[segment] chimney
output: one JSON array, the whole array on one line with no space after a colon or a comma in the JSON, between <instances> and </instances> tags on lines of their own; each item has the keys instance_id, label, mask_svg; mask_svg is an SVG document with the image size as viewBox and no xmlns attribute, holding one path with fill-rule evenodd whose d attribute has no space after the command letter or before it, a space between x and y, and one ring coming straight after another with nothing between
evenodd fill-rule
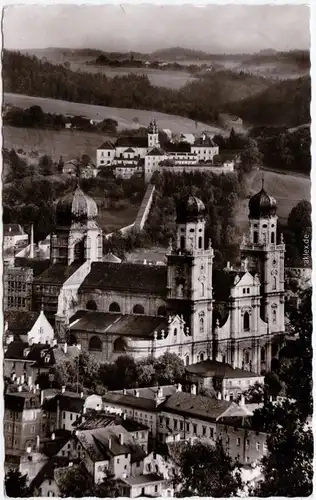
<instances>
[{"instance_id":1,"label":"chimney","mask_svg":"<svg viewBox=\"0 0 316 500\"><path fill-rule=\"evenodd\" d=\"M162 387L159 387L158 389L158 393L157 394L158 398L164 397L163 396L163 391Z\"/></svg>"},{"instance_id":2,"label":"chimney","mask_svg":"<svg viewBox=\"0 0 316 500\"><path fill-rule=\"evenodd\" d=\"M123 413L123 420L126 420L126 413Z\"/></svg>"},{"instance_id":3,"label":"chimney","mask_svg":"<svg viewBox=\"0 0 316 500\"><path fill-rule=\"evenodd\" d=\"M55 434L54 431L51 435L51 440L55 440Z\"/></svg>"},{"instance_id":4,"label":"chimney","mask_svg":"<svg viewBox=\"0 0 316 500\"><path fill-rule=\"evenodd\" d=\"M179 382L177 385L176 391L178 392L182 392L182 386Z\"/></svg>"},{"instance_id":5,"label":"chimney","mask_svg":"<svg viewBox=\"0 0 316 500\"><path fill-rule=\"evenodd\" d=\"M230 269L230 261L228 261L227 264L226 268L227 266L227 269Z\"/></svg>"},{"instance_id":6,"label":"chimney","mask_svg":"<svg viewBox=\"0 0 316 500\"><path fill-rule=\"evenodd\" d=\"M23 387L21 386L23 385L19 385L18 388L18 392L22 392Z\"/></svg>"},{"instance_id":7,"label":"chimney","mask_svg":"<svg viewBox=\"0 0 316 500\"><path fill-rule=\"evenodd\" d=\"M36 384L36 390L39 390L40 388L39 384Z\"/></svg>"},{"instance_id":8,"label":"chimney","mask_svg":"<svg viewBox=\"0 0 316 500\"><path fill-rule=\"evenodd\" d=\"M124 436L121 432L121 434L119 434L119 440L121 445L125 444L124 443Z\"/></svg>"},{"instance_id":9,"label":"chimney","mask_svg":"<svg viewBox=\"0 0 316 500\"><path fill-rule=\"evenodd\" d=\"M139 397L139 391L137 390L134 391L136 397Z\"/></svg>"},{"instance_id":10,"label":"chimney","mask_svg":"<svg viewBox=\"0 0 316 500\"><path fill-rule=\"evenodd\" d=\"M41 406L43 405L45 392L46 391L42 390L40 392L40 402Z\"/></svg>"},{"instance_id":11,"label":"chimney","mask_svg":"<svg viewBox=\"0 0 316 500\"><path fill-rule=\"evenodd\" d=\"M108 448L111 449L111 438L109 438L108 441Z\"/></svg>"},{"instance_id":12,"label":"chimney","mask_svg":"<svg viewBox=\"0 0 316 500\"><path fill-rule=\"evenodd\" d=\"M32 223L31 228L30 245L30 258L33 259L34 259L34 226Z\"/></svg>"},{"instance_id":13,"label":"chimney","mask_svg":"<svg viewBox=\"0 0 316 500\"><path fill-rule=\"evenodd\" d=\"M80 394L81 400L84 396L84 393L82 391Z\"/></svg>"},{"instance_id":14,"label":"chimney","mask_svg":"<svg viewBox=\"0 0 316 500\"><path fill-rule=\"evenodd\" d=\"M61 391L63 394L65 392L66 388L65 386L62 386Z\"/></svg>"},{"instance_id":15,"label":"chimney","mask_svg":"<svg viewBox=\"0 0 316 500\"><path fill-rule=\"evenodd\" d=\"M87 412L87 408L85 405L83 408L83 414L86 414Z\"/></svg>"},{"instance_id":16,"label":"chimney","mask_svg":"<svg viewBox=\"0 0 316 500\"><path fill-rule=\"evenodd\" d=\"M40 445L40 437L41 436L37 435L36 440L36 448L39 449Z\"/></svg>"},{"instance_id":17,"label":"chimney","mask_svg":"<svg viewBox=\"0 0 316 500\"><path fill-rule=\"evenodd\" d=\"M222 396L221 392L218 392L217 398L219 399L217 400L222 400Z\"/></svg>"},{"instance_id":18,"label":"chimney","mask_svg":"<svg viewBox=\"0 0 316 500\"><path fill-rule=\"evenodd\" d=\"M192 384L191 389L191 393L192 395L196 395L196 385L194 384Z\"/></svg>"},{"instance_id":19,"label":"chimney","mask_svg":"<svg viewBox=\"0 0 316 500\"><path fill-rule=\"evenodd\" d=\"M67 343L64 343L64 353L67 354Z\"/></svg>"},{"instance_id":20,"label":"chimney","mask_svg":"<svg viewBox=\"0 0 316 500\"><path fill-rule=\"evenodd\" d=\"M123 395L126 395L127 393L126 389L124 387L123 391Z\"/></svg>"}]
</instances>

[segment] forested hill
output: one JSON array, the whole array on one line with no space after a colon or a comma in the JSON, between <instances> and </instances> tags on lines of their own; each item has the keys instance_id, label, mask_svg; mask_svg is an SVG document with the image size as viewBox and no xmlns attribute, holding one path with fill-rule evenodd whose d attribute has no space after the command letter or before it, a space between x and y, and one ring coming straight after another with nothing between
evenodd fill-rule
<instances>
[{"instance_id":1,"label":"forested hill","mask_svg":"<svg viewBox=\"0 0 316 500\"><path fill-rule=\"evenodd\" d=\"M239 74L229 71L221 71L213 73L189 83L179 90L151 86L147 76L132 74L111 78L101 73L75 72L62 65L56 65L25 54L5 50L3 54L3 70L4 92L18 93L42 97L48 97L67 101L116 107L153 110L182 116L212 124L218 121L220 112L228 110L254 124L283 124L289 127L309 122L308 112L310 89L310 80L303 78L296 80L282 82L276 85L264 78L240 72Z\"/></svg>"},{"instance_id":2,"label":"forested hill","mask_svg":"<svg viewBox=\"0 0 316 500\"><path fill-rule=\"evenodd\" d=\"M291 127L295 127L310 122L311 81L309 76L305 76L294 80L289 80L283 81L271 86L264 91L239 102L230 103L228 106L229 111L241 117L246 121L252 124L259 125L269 125Z\"/></svg>"}]
</instances>

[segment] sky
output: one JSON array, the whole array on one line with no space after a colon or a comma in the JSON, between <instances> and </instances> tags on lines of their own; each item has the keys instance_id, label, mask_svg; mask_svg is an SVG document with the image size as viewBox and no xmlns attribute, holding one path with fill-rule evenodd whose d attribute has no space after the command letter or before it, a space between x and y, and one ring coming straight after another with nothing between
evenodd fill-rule
<instances>
[{"instance_id":1,"label":"sky","mask_svg":"<svg viewBox=\"0 0 316 500\"><path fill-rule=\"evenodd\" d=\"M76 48L96 48L107 51L130 51L149 52L159 49L177 46L216 53L254 52L270 48L278 50L309 49L310 45L309 22L309 7L302 5L210 5L203 7L188 5L168 5L164 6L147 4L133 5L50 5L46 6L36 5L9 6L5 8L3 18L4 47L10 49L24 49L53 47Z\"/></svg>"}]
</instances>

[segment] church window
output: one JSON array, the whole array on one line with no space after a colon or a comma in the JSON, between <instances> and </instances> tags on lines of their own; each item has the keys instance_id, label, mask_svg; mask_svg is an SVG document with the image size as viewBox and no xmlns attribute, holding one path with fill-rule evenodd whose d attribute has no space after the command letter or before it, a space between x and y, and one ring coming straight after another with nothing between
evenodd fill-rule
<instances>
[{"instance_id":1,"label":"church window","mask_svg":"<svg viewBox=\"0 0 316 500\"><path fill-rule=\"evenodd\" d=\"M245 364L249 364L249 360L250 360L249 356L249 352L248 351L244 351L244 362Z\"/></svg>"},{"instance_id":2,"label":"church window","mask_svg":"<svg viewBox=\"0 0 316 500\"><path fill-rule=\"evenodd\" d=\"M165 307L163 306L161 306L159 307L157 312L158 316L167 316L167 311Z\"/></svg>"},{"instance_id":3,"label":"church window","mask_svg":"<svg viewBox=\"0 0 316 500\"><path fill-rule=\"evenodd\" d=\"M201 235L198 239L198 248L201 249L202 249L202 239Z\"/></svg>"},{"instance_id":4,"label":"church window","mask_svg":"<svg viewBox=\"0 0 316 500\"><path fill-rule=\"evenodd\" d=\"M199 360L202 361L204 361L204 352L201 352L199 356Z\"/></svg>"},{"instance_id":5,"label":"church window","mask_svg":"<svg viewBox=\"0 0 316 500\"><path fill-rule=\"evenodd\" d=\"M86 309L89 310L96 311L97 309L97 305L95 301L93 300L89 300L86 305Z\"/></svg>"},{"instance_id":6,"label":"church window","mask_svg":"<svg viewBox=\"0 0 316 500\"><path fill-rule=\"evenodd\" d=\"M243 324L243 330L245 331L249 331L250 323L250 319L249 314L247 311L244 313Z\"/></svg>"},{"instance_id":7,"label":"church window","mask_svg":"<svg viewBox=\"0 0 316 500\"><path fill-rule=\"evenodd\" d=\"M127 347L126 342L125 340L121 338L117 338L114 342L113 347L114 351L117 352L125 352Z\"/></svg>"},{"instance_id":8,"label":"church window","mask_svg":"<svg viewBox=\"0 0 316 500\"><path fill-rule=\"evenodd\" d=\"M203 297L205 292L204 287L204 283L201 283L201 296Z\"/></svg>"},{"instance_id":9,"label":"church window","mask_svg":"<svg viewBox=\"0 0 316 500\"><path fill-rule=\"evenodd\" d=\"M250 288L247 288L247 293L250 293Z\"/></svg>"},{"instance_id":10,"label":"church window","mask_svg":"<svg viewBox=\"0 0 316 500\"><path fill-rule=\"evenodd\" d=\"M177 328L174 328L174 334L176 337L177 333Z\"/></svg>"},{"instance_id":11,"label":"church window","mask_svg":"<svg viewBox=\"0 0 316 500\"><path fill-rule=\"evenodd\" d=\"M204 319L202 316L200 319L200 333L203 333L204 331Z\"/></svg>"},{"instance_id":12,"label":"church window","mask_svg":"<svg viewBox=\"0 0 316 500\"><path fill-rule=\"evenodd\" d=\"M110 304L109 308L109 312L121 312L119 304L115 302L114 302Z\"/></svg>"},{"instance_id":13,"label":"church window","mask_svg":"<svg viewBox=\"0 0 316 500\"><path fill-rule=\"evenodd\" d=\"M189 355L186 355L185 359L185 363L187 367L190 363L190 360Z\"/></svg>"},{"instance_id":14,"label":"church window","mask_svg":"<svg viewBox=\"0 0 316 500\"><path fill-rule=\"evenodd\" d=\"M266 358L266 352L264 347L262 347L261 350L261 362L265 362Z\"/></svg>"},{"instance_id":15,"label":"church window","mask_svg":"<svg viewBox=\"0 0 316 500\"><path fill-rule=\"evenodd\" d=\"M143 314L145 313L144 308L142 305L136 304L133 309L133 313L136 314Z\"/></svg>"},{"instance_id":16,"label":"church window","mask_svg":"<svg viewBox=\"0 0 316 500\"><path fill-rule=\"evenodd\" d=\"M95 350L102 351L102 343L99 337L95 336L94 336L90 339L89 344L89 350Z\"/></svg>"},{"instance_id":17,"label":"church window","mask_svg":"<svg viewBox=\"0 0 316 500\"><path fill-rule=\"evenodd\" d=\"M271 243L274 244L275 242L275 234L273 231L271 234Z\"/></svg>"},{"instance_id":18,"label":"church window","mask_svg":"<svg viewBox=\"0 0 316 500\"><path fill-rule=\"evenodd\" d=\"M182 236L180 238L180 249L183 250L185 249L185 238L186 237Z\"/></svg>"},{"instance_id":19,"label":"church window","mask_svg":"<svg viewBox=\"0 0 316 500\"><path fill-rule=\"evenodd\" d=\"M272 319L273 323L276 323L277 319L277 311L275 307L272 311Z\"/></svg>"},{"instance_id":20,"label":"church window","mask_svg":"<svg viewBox=\"0 0 316 500\"><path fill-rule=\"evenodd\" d=\"M276 290L277 286L277 278L274 276L273 278L272 289L275 290Z\"/></svg>"},{"instance_id":21,"label":"church window","mask_svg":"<svg viewBox=\"0 0 316 500\"><path fill-rule=\"evenodd\" d=\"M258 242L258 232L256 231L254 231L254 243L257 244Z\"/></svg>"},{"instance_id":22,"label":"church window","mask_svg":"<svg viewBox=\"0 0 316 500\"><path fill-rule=\"evenodd\" d=\"M222 362L225 363L226 363L226 357L224 354L222 357Z\"/></svg>"}]
</instances>

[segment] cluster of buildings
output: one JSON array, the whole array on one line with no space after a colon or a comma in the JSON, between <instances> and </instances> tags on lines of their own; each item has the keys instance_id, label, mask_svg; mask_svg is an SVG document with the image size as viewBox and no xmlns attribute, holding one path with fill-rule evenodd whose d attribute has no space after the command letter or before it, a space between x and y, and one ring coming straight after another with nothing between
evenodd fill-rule
<instances>
[{"instance_id":1,"label":"cluster of buildings","mask_svg":"<svg viewBox=\"0 0 316 500\"><path fill-rule=\"evenodd\" d=\"M128 179L137 174L144 177L145 182L149 182L154 172L170 171L174 173L193 172L210 172L219 174L233 172L238 156L234 153L219 154L219 148L210 136L205 133L198 137L192 134L181 134L177 142L172 145L171 150L166 151L161 147L159 139L159 128L154 120L149 124L147 137L136 136L128 137L120 136L114 145L109 141L104 142L97 150L96 157L96 167L103 170L110 167L116 177Z\"/></svg>"},{"instance_id":2,"label":"cluster of buildings","mask_svg":"<svg viewBox=\"0 0 316 500\"><path fill-rule=\"evenodd\" d=\"M249 200L249 228L240 245L241 266L235 269L228 263L224 269L215 269L213 265L214 252L211 240L205 240L206 210L203 201L191 194L176 203L176 238L170 241L163 266L124 262L112 255L103 256L103 235L97 221L97 204L78 187L59 200L56 206L56 230L39 249L32 240L14 265L6 265L4 273L5 305L4 363L5 385L5 468L16 468L27 474L35 496L59 496L63 473L70 467L80 467L96 484L110 473L118 482L122 496L133 498L140 496L174 496L175 490L172 478L177 475L177 449L185 443L200 439L214 444L219 437L232 459L247 468L259 461L267 451L267 434L252 427L252 415L257 406L247 405L241 394L257 382L262 384L264 374L270 371L272 359L277 356L285 329L284 320L285 281L284 266L285 245L277 230L277 202L262 189ZM81 352L86 352L102 363L113 362L119 355L129 355L137 359L172 352L182 359L186 368L185 385L114 391L103 395L67 392L64 388L39 390L41 376L50 376L54 367L64 360L76 359ZM201 396L202 388L214 391L215 397ZM156 133L150 134L151 147L156 148ZM5 229L5 237L12 237L12 231Z\"/></svg>"}]
</instances>

